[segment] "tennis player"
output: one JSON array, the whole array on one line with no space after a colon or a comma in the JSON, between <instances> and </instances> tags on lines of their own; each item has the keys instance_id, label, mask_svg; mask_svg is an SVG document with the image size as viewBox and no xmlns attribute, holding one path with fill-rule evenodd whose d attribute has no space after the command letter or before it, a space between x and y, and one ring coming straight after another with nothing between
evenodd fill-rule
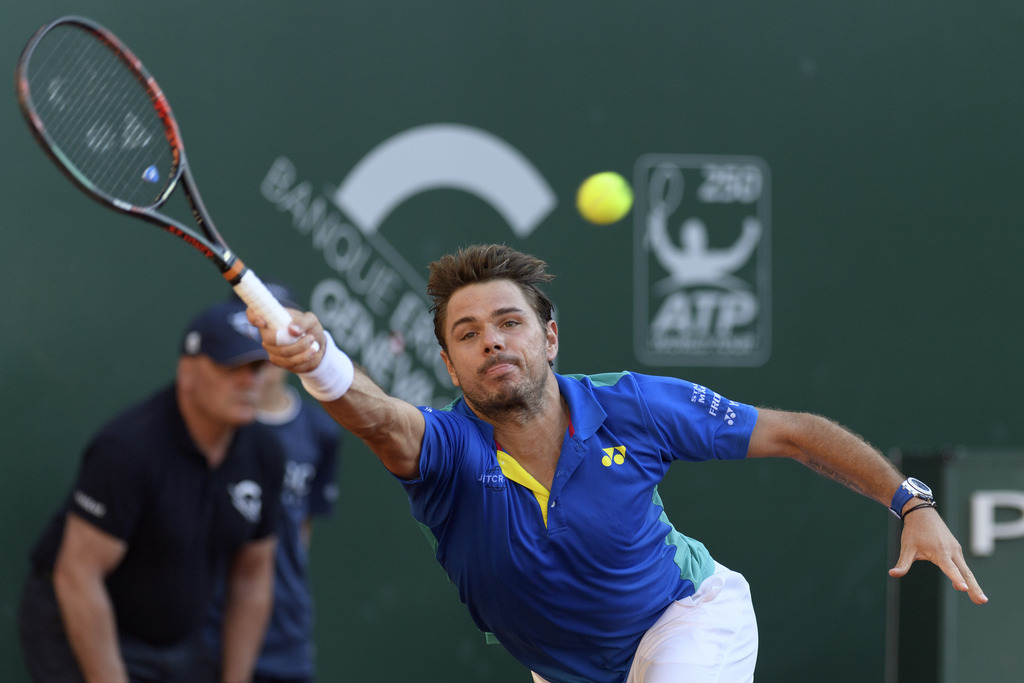
<instances>
[{"instance_id":1,"label":"tennis player","mask_svg":"<svg viewBox=\"0 0 1024 683\"><path fill-rule=\"evenodd\" d=\"M901 555L891 574L902 577L916 559L931 560L977 604L988 601L962 557L962 549L936 511L928 487L899 473L876 449L834 422L814 415L756 408L728 399L707 388L679 379L626 372L591 376L555 374L551 368L560 343L551 303L539 286L551 280L543 261L501 245L472 246L432 263L428 287L442 359L462 396L446 410L416 407L385 394L336 347L312 313L296 314L289 330L299 341L278 346L275 332L250 309L272 362L299 374L305 387L341 425L361 438L405 487L414 517L431 531L438 561L454 582L475 623L533 672L535 683L639 683L751 681L759 639L749 588L742 575L716 562L702 543L683 534L668 519L656 488L674 461L686 462L788 456L884 505L904 519Z\"/></svg>"}]
</instances>

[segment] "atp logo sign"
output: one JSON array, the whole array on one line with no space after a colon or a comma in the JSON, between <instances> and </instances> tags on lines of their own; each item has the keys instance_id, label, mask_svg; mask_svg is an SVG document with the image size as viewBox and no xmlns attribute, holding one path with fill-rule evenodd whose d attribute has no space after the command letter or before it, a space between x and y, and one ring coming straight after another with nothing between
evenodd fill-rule
<instances>
[{"instance_id":1,"label":"atp logo sign","mask_svg":"<svg viewBox=\"0 0 1024 683\"><path fill-rule=\"evenodd\" d=\"M770 352L770 173L764 161L753 157L670 155L645 155L638 160L635 170L636 199L634 241L634 345L637 358L648 365L758 366L766 362Z\"/></svg>"},{"instance_id":2,"label":"atp logo sign","mask_svg":"<svg viewBox=\"0 0 1024 683\"><path fill-rule=\"evenodd\" d=\"M414 195L437 189L453 189L473 194L491 205L518 238L529 236L557 205L553 190L528 159L509 144L484 130L457 124L431 124L404 131L376 146L352 169L337 188L317 195L310 181L299 181L296 166L285 156L275 160L261 184L260 193L280 211L290 213L294 230L311 238L311 244L337 276L321 280L313 289L309 306L342 347L387 392L416 405L441 407L453 400L455 392L439 353L427 304L422 266L414 269L382 233L380 227L397 207Z\"/></svg>"}]
</instances>

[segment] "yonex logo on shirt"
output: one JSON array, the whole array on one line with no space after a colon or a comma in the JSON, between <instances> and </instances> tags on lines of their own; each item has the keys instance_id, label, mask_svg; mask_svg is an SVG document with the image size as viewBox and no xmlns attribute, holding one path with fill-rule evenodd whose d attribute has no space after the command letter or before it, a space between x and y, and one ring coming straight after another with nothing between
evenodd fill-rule
<instances>
[{"instance_id":1,"label":"yonex logo on shirt","mask_svg":"<svg viewBox=\"0 0 1024 683\"><path fill-rule=\"evenodd\" d=\"M718 416L723 401L727 402L723 415L723 419L728 425L732 426L737 416L732 406L740 405L737 402L726 399L716 392L711 391L703 386L694 384L690 402L708 406L708 414L714 417ZM710 392L710 401L708 396Z\"/></svg>"},{"instance_id":2,"label":"yonex logo on shirt","mask_svg":"<svg viewBox=\"0 0 1024 683\"><path fill-rule=\"evenodd\" d=\"M613 464L618 465L624 464L626 448L622 445L609 448L602 448L605 454L602 458L602 464L606 467L611 467Z\"/></svg>"}]
</instances>

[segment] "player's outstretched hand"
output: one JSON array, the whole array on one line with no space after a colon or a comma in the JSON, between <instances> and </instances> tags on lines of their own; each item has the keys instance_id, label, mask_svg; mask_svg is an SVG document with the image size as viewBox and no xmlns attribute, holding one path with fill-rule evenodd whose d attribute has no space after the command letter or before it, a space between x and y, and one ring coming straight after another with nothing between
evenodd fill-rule
<instances>
[{"instance_id":1,"label":"player's outstretched hand","mask_svg":"<svg viewBox=\"0 0 1024 683\"><path fill-rule=\"evenodd\" d=\"M326 346L324 331L319 321L313 313L309 312L302 313L292 309L287 309L293 320L286 330L279 330L271 328L266 320L249 308L247 314L249 321L259 330L263 347L267 352L272 363L294 373L308 372L316 369L323 357Z\"/></svg>"},{"instance_id":2,"label":"player's outstretched hand","mask_svg":"<svg viewBox=\"0 0 1024 683\"><path fill-rule=\"evenodd\" d=\"M974 604L985 604L988 600L965 561L961 547L938 513L932 509L923 509L906 516L901 537L901 549L897 564L888 572L892 577L899 578L905 576L915 560L927 560L939 567L951 581L954 588L967 593Z\"/></svg>"}]
</instances>

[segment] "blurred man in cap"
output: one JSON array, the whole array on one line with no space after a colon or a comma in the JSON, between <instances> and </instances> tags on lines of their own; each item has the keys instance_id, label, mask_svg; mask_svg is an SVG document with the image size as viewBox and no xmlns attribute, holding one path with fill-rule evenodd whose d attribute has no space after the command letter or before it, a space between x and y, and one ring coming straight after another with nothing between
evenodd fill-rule
<instances>
[{"instance_id":1,"label":"blurred man in cap","mask_svg":"<svg viewBox=\"0 0 1024 683\"><path fill-rule=\"evenodd\" d=\"M32 569L23 594L19 622L25 664L35 681L170 682L249 681L271 609L276 521L280 514L283 456L278 442L254 421L267 358L241 304L233 302L212 306L193 319L182 340L175 383L122 413L98 432L85 451L73 489L32 552ZM211 662L202 643L202 627L217 579L224 576L227 584L221 663Z\"/></svg>"}]
</instances>

